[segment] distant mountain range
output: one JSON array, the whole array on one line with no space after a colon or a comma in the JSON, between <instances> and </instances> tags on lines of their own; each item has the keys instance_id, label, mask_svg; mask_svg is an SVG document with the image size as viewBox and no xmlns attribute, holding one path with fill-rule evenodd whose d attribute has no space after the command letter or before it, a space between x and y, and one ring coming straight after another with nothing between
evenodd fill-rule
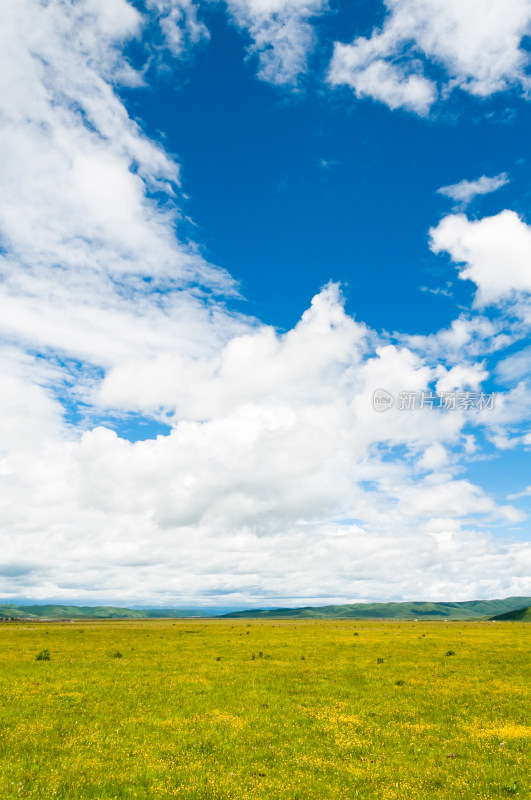
<instances>
[{"instance_id":1,"label":"distant mountain range","mask_svg":"<svg viewBox=\"0 0 531 800\"><path fill-rule=\"evenodd\" d=\"M187 609L132 609L108 606L42 605L0 605L0 619L121 619L151 619L198 617L274 619L385 619L410 620L419 619L489 619L497 621L531 621L531 597L511 597L504 599L435 603L422 601L383 603L363 603L314 607L265 609L251 609L220 614L213 613L210 609L191 608Z\"/></svg>"},{"instance_id":2,"label":"distant mountain range","mask_svg":"<svg viewBox=\"0 0 531 800\"><path fill-rule=\"evenodd\" d=\"M223 614L223 618L249 618L272 619L290 618L305 619L428 619L468 619L489 618L495 615L504 615L531 605L531 597L512 597L503 599L456 602L404 602L334 605L319 607L267 609L254 609Z\"/></svg>"},{"instance_id":3,"label":"distant mountain range","mask_svg":"<svg viewBox=\"0 0 531 800\"><path fill-rule=\"evenodd\" d=\"M201 612L197 609L132 609L108 606L97 606L51 605L0 605L0 618L35 619L129 619L164 618L173 618L197 616L201 616Z\"/></svg>"}]
</instances>

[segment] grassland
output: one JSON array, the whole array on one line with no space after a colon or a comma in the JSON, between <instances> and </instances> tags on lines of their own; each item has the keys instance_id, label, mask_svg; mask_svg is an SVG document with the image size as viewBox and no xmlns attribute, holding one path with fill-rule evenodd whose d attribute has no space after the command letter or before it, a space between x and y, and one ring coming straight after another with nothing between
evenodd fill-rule
<instances>
[{"instance_id":1,"label":"grassland","mask_svg":"<svg viewBox=\"0 0 531 800\"><path fill-rule=\"evenodd\" d=\"M529 777L531 733L530 627L527 623L304 621L176 620L64 623L4 623L0 625L0 797L80 800L122 798L337 800L363 798L382 800L531 797ZM36 656L49 649L50 660L36 660Z\"/></svg>"}]
</instances>

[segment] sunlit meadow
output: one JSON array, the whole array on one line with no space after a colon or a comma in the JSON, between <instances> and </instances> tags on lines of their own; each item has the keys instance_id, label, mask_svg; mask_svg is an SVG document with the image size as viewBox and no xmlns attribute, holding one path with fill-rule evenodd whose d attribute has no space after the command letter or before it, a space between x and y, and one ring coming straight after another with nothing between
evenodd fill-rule
<instances>
[{"instance_id":1,"label":"sunlit meadow","mask_svg":"<svg viewBox=\"0 0 531 800\"><path fill-rule=\"evenodd\" d=\"M322 621L166 620L145 622L5 623L0 626L1 736L0 798L84 799L139 798L321 799L358 798L397 799L530 797L531 690L530 627L525 623L390 622Z\"/></svg>"}]
</instances>

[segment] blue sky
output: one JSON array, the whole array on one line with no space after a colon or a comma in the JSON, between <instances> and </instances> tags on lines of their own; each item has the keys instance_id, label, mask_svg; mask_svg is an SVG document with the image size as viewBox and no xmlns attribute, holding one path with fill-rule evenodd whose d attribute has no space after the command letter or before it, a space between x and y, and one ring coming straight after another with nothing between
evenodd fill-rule
<instances>
[{"instance_id":1,"label":"blue sky","mask_svg":"<svg viewBox=\"0 0 531 800\"><path fill-rule=\"evenodd\" d=\"M211 37L184 65L178 64L170 74L151 71L148 86L125 93L126 103L151 136L163 135L164 146L177 155L183 167L183 188L190 198L185 207L200 231L198 237L208 259L226 268L242 285L246 312L285 330L294 325L318 288L331 279L343 282L349 310L376 328L427 333L452 322L456 301L469 304L474 288L458 284L454 301L432 295L418 295L421 285L438 288L447 280L455 282L455 267L428 252L427 232L453 204L435 192L440 186L508 170L512 183L497 194L480 197L471 208L473 215L492 214L508 206L525 215L529 170L527 159L530 106L518 97L512 98L509 123L506 97L498 95L479 101L462 94L436 109L428 119L368 101L358 103L344 86L331 91L322 85L334 38L325 41L316 72L305 76L298 91L257 81L255 59L245 60L245 40L217 6L207 17ZM330 38L366 30L374 18L375 4L343 5L322 26Z\"/></svg>"},{"instance_id":2,"label":"blue sky","mask_svg":"<svg viewBox=\"0 0 531 800\"><path fill-rule=\"evenodd\" d=\"M422 598L454 600L531 593L530 326L531 259L529 129L531 7L523 0L491 0L466 7L444 0L393 0L357 3L291 0L81 0L77 3L7 0L3 29L0 146L3 161L0 212L0 364L4 389L0 405L0 533L7 556L0 590L6 599L223 607ZM493 409L418 408L425 394L460 397L464 391L477 398L497 392ZM374 409L374 390L389 391L395 407L383 413ZM414 392L417 408L401 411L400 392Z\"/></svg>"}]
</instances>

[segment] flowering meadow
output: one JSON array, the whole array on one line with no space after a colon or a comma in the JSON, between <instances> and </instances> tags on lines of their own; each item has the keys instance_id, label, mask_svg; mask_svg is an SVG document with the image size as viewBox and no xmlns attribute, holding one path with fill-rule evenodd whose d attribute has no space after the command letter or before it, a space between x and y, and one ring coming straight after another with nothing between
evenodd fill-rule
<instances>
[{"instance_id":1,"label":"flowering meadow","mask_svg":"<svg viewBox=\"0 0 531 800\"><path fill-rule=\"evenodd\" d=\"M178 798L189 800L334 800L369 797L377 800L531 798L531 626L527 623L421 621L417 622L189 620L7 623L0 624L0 797L75 800Z\"/></svg>"}]
</instances>

